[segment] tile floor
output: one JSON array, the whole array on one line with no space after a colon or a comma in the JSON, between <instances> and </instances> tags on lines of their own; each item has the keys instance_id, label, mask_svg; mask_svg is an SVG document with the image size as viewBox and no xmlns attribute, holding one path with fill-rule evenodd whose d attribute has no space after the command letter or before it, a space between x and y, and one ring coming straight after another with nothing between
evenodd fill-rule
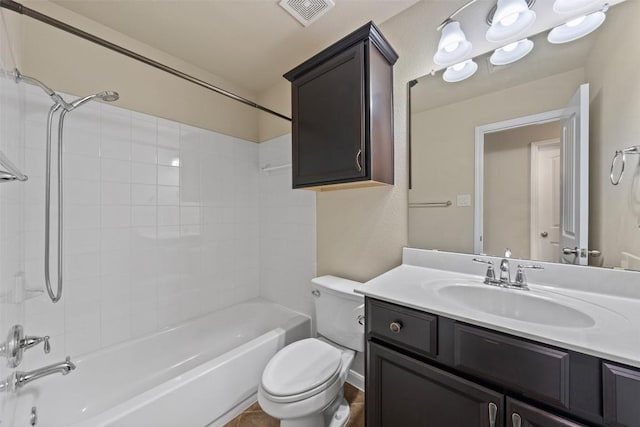
<instances>
[{"instance_id":1,"label":"tile floor","mask_svg":"<svg viewBox=\"0 0 640 427\"><path fill-rule=\"evenodd\" d=\"M257 402L228 423L223 427L279 427L279 421L264 413ZM350 384L346 383L344 389L345 398L349 402L351 411L350 420L345 427L364 427L364 393Z\"/></svg>"}]
</instances>

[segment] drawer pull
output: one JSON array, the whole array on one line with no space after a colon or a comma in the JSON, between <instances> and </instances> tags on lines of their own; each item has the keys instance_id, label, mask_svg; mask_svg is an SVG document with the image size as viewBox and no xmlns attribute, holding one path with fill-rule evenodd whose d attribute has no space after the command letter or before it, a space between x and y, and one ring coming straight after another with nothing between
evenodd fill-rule
<instances>
[{"instance_id":1,"label":"drawer pull","mask_svg":"<svg viewBox=\"0 0 640 427\"><path fill-rule=\"evenodd\" d=\"M390 322L389 329L394 333L398 333L401 331L402 327L402 323L399 321L395 321L391 323Z\"/></svg>"},{"instance_id":2,"label":"drawer pull","mask_svg":"<svg viewBox=\"0 0 640 427\"><path fill-rule=\"evenodd\" d=\"M512 427L520 427L522 426L522 422L521 418L519 414L514 412L513 414L512 412Z\"/></svg>"},{"instance_id":3,"label":"drawer pull","mask_svg":"<svg viewBox=\"0 0 640 427\"><path fill-rule=\"evenodd\" d=\"M497 409L498 409L496 404L492 402L491 401L488 405L489 420L490 426L491 427L495 427L496 423L497 415Z\"/></svg>"}]
</instances>

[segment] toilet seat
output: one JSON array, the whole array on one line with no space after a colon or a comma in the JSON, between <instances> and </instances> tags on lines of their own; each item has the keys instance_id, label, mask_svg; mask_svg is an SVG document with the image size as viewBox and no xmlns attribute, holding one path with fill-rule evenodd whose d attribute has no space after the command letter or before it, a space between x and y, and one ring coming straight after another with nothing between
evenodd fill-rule
<instances>
[{"instance_id":1,"label":"toilet seat","mask_svg":"<svg viewBox=\"0 0 640 427\"><path fill-rule=\"evenodd\" d=\"M317 394L328 388L338 379L342 365L342 352L335 347L321 340L311 338L295 342L287 346L276 354L267 365L263 373L261 386L262 390L271 401L280 403L295 402Z\"/></svg>"}]
</instances>

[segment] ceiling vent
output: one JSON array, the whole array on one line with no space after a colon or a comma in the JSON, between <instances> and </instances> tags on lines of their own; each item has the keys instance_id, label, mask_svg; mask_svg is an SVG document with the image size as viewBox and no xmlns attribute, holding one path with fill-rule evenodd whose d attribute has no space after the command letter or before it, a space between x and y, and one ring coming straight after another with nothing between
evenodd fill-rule
<instances>
[{"instance_id":1,"label":"ceiling vent","mask_svg":"<svg viewBox=\"0 0 640 427\"><path fill-rule=\"evenodd\" d=\"M298 21L304 26L308 26L317 20L335 5L333 0L281 0L280 5L283 8L288 12Z\"/></svg>"}]
</instances>

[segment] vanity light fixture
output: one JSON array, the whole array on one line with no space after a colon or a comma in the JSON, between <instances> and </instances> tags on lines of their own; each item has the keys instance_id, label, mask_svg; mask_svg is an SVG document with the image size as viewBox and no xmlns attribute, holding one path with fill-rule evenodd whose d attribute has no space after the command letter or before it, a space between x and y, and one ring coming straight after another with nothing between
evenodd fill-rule
<instances>
[{"instance_id":1,"label":"vanity light fixture","mask_svg":"<svg viewBox=\"0 0 640 427\"><path fill-rule=\"evenodd\" d=\"M510 64L523 58L531 52L535 44L530 39L523 39L519 41L514 42L495 50L490 59L491 64L498 66Z\"/></svg>"},{"instance_id":2,"label":"vanity light fixture","mask_svg":"<svg viewBox=\"0 0 640 427\"><path fill-rule=\"evenodd\" d=\"M566 22L566 23L552 29L547 36L548 41L553 44L560 44L570 42L576 40L589 34L601 26L606 17L605 11L606 13L607 6L603 10L597 11L586 15L582 15Z\"/></svg>"},{"instance_id":3,"label":"vanity light fixture","mask_svg":"<svg viewBox=\"0 0 640 427\"><path fill-rule=\"evenodd\" d=\"M595 9L595 5L602 0L555 0L553 5L553 9L555 13L564 14L577 14L581 12L586 12Z\"/></svg>"},{"instance_id":4,"label":"vanity light fixture","mask_svg":"<svg viewBox=\"0 0 640 427\"><path fill-rule=\"evenodd\" d=\"M498 0L495 12L491 20L491 25L486 34L487 40L491 42L504 42L524 32L532 26L536 18L536 13L528 8L530 7L526 0Z\"/></svg>"},{"instance_id":5,"label":"vanity light fixture","mask_svg":"<svg viewBox=\"0 0 640 427\"><path fill-rule=\"evenodd\" d=\"M461 28L460 23L456 21L450 20L441 28L441 36L438 45L438 49L434 57L434 62L439 65L444 66L449 66L458 63L471 53L472 49L472 44L467 40L465 35Z\"/></svg>"},{"instance_id":6,"label":"vanity light fixture","mask_svg":"<svg viewBox=\"0 0 640 427\"><path fill-rule=\"evenodd\" d=\"M443 78L445 81L450 83L459 82L468 78L472 76L478 70L478 65L471 58L465 61L448 67L443 74Z\"/></svg>"}]
</instances>

